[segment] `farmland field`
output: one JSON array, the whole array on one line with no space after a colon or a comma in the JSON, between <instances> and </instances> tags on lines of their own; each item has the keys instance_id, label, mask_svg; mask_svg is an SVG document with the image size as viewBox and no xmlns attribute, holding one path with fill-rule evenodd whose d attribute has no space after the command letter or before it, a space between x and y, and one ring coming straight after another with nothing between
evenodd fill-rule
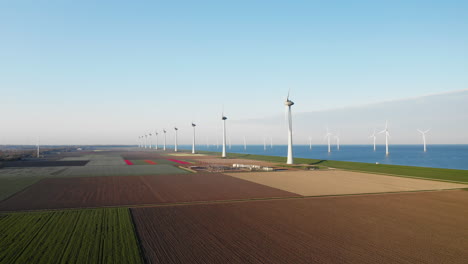
<instances>
[{"instance_id":1,"label":"farmland field","mask_svg":"<svg viewBox=\"0 0 468 264\"><path fill-rule=\"evenodd\" d=\"M127 165L105 166L91 166L75 167L71 167L64 171L56 175L56 177L87 177L110 176L118 176L145 175L168 174L180 174L187 173L187 171L178 168L171 165L162 164L160 165L151 166L143 165L133 165L131 166Z\"/></svg>"},{"instance_id":2,"label":"farmland field","mask_svg":"<svg viewBox=\"0 0 468 264\"><path fill-rule=\"evenodd\" d=\"M427 190L453 189L460 188L468 188L468 185L463 184L435 181L391 176L367 173L354 172L337 170L331 170L329 171L299 171L277 172L257 172L235 173L225 173L228 175L242 179L307 196L332 195L349 194L410 191Z\"/></svg>"},{"instance_id":3,"label":"farmland field","mask_svg":"<svg viewBox=\"0 0 468 264\"><path fill-rule=\"evenodd\" d=\"M242 203L136 208L131 209L139 237L148 263L191 263L195 260L205 263L455 263L465 263L468 258L468 229L464 228L468 217L468 191L440 191L434 192L334 197L330 197L250 202Z\"/></svg>"},{"instance_id":4,"label":"farmland field","mask_svg":"<svg viewBox=\"0 0 468 264\"><path fill-rule=\"evenodd\" d=\"M110 209L78 210L46 212L0 214L0 263L134 263L143 263L139 250L130 215L128 209L120 208L108 208Z\"/></svg>"},{"instance_id":5,"label":"farmland field","mask_svg":"<svg viewBox=\"0 0 468 264\"><path fill-rule=\"evenodd\" d=\"M209 201L239 199L300 196L300 195L243 180L217 173L196 174L188 173L186 174L139 176L93 177L63 178L45 178L21 192L0 203L0 210L5 211L46 209L73 208L132 205L203 201Z\"/></svg>"}]
</instances>

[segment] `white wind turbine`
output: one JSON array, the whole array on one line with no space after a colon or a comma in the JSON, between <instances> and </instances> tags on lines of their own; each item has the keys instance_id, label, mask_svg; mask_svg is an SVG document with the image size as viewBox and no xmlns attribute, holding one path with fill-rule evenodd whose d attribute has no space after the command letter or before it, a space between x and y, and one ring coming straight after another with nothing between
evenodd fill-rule
<instances>
[{"instance_id":1,"label":"white wind turbine","mask_svg":"<svg viewBox=\"0 0 468 264\"><path fill-rule=\"evenodd\" d=\"M154 133L156 138L156 142L155 149L158 150L158 133L156 130Z\"/></svg>"},{"instance_id":2,"label":"white wind turbine","mask_svg":"<svg viewBox=\"0 0 468 264\"><path fill-rule=\"evenodd\" d=\"M425 138L426 133L427 133L432 129L425 130L427 131L422 131L418 129L416 130L422 134L423 142L423 146L424 146L423 148L425 153L427 151L426 146L426 136Z\"/></svg>"},{"instance_id":3,"label":"white wind turbine","mask_svg":"<svg viewBox=\"0 0 468 264\"><path fill-rule=\"evenodd\" d=\"M138 136L138 146L140 149L141 145L141 138L142 137Z\"/></svg>"},{"instance_id":4,"label":"white wind turbine","mask_svg":"<svg viewBox=\"0 0 468 264\"><path fill-rule=\"evenodd\" d=\"M334 136L336 140L336 145L338 152L340 149L340 140L339 133L338 133Z\"/></svg>"},{"instance_id":5,"label":"white wind turbine","mask_svg":"<svg viewBox=\"0 0 468 264\"><path fill-rule=\"evenodd\" d=\"M147 134L143 135L145 136L145 148L147 148L147 139L148 135Z\"/></svg>"},{"instance_id":6,"label":"white wind turbine","mask_svg":"<svg viewBox=\"0 0 468 264\"><path fill-rule=\"evenodd\" d=\"M226 156L226 128L225 123L227 119L226 115L225 117L223 112L222 114L223 130L223 134L222 151L222 157L225 158Z\"/></svg>"},{"instance_id":7,"label":"white wind turbine","mask_svg":"<svg viewBox=\"0 0 468 264\"><path fill-rule=\"evenodd\" d=\"M309 149L312 150L312 137L309 137Z\"/></svg>"},{"instance_id":8,"label":"white wind turbine","mask_svg":"<svg viewBox=\"0 0 468 264\"><path fill-rule=\"evenodd\" d=\"M243 139L244 143L244 151L246 151L246 139L244 135Z\"/></svg>"},{"instance_id":9,"label":"white wind turbine","mask_svg":"<svg viewBox=\"0 0 468 264\"><path fill-rule=\"evenodd\" d=\"M166 132L168 132L164 129L163 128L164 138L163 150L166 151Z\"/></svg>"},{"instance_id":10,"label":"white wind turbine","mask_svg":"<svg viewBox=\"0 0 468 264\"><path fill-rule=\"evenodd\" d=\"M149 149L153 148L152 147L152 133L151 132L147 135L149 135Z\"/></svg>"},{"instance_id":11,"label":"white wind turbine","mask_svg":"<svg viewBox=\"0 0 468 264\"><path fill-rule=\"evenodd\" d=\"M285 102L287 112L288 122L288 147L287 160L287 164L293 164L293 142L292 125L292 121L291 106L295 103L290 100L289 99L289 91L288 94L287 98Z\"/></svg>"},{"instance_id":12,"label":"white wind turbine","mask_svg":"<svg viewBox=\"0 0 468 264\"><path fill-rule=\"evenodd\" d=\"M176 127L174 127L175 133L175 141L174 152L175 152L179 151L177 149L177 134L178 128Z\"/></svg>"},{"instance_id":13,"label":"white wind turbine","mask_svg":"<svg viewBox=\"0 0 468 264\"><path fill-rule=\"evenodd\" d=\"M264 144L264 151L266 151L266 137L263 138L263 144L264 142L263 146Z\"/></svg>"},{"instance_id":14,"label":"white wind turbine","mask_svg":"<svg viewBox=\"0 0 468 264\"><path fill-rule=\"evenodd\" d=\"M378 133L378 134L385 133L386 150L386 155L389 155L388 144L388 139L390 136L389 132L388 131L388 121L386 121L385 129Z\"/></svg>"},{"instance_id":15,"label":"white wind turbine","mask_svg":"<svg viewBox=\"0 0 468 264\"><path fill-rule=\"evenodd\" d=\"M331 151L331 144L330 139L332 135L332 133L330 133L328 128L327 126L326 131L325 138L327 138L328 144L328 153L332 152Z\"/></svg>"},{"instance_id":16,"label":"white wind turbine","mask_svg":"<svg viewBox=\"0 0 468 264\"><path fill-rule=\"evenodd\" d=\"M376 150L376 131L374 128L373 134L369 137L372 138L373 138L373 148L375 152Z\"/></svg>"},{"instance_id":17,"label":"white wind turbine","mask_svg":"<svg viewBox=\"0 0 468 264\"><path fill-rule=\"evenodd\" d=\"M38 137L37 142L37 158L41 157L40 156L40 141Z\"/></svg>"},{"instance_id":18,"label":"white wind turbine","mask_svg":"<svg viewBox=\"0 0 468 264\"><path fill-rule=\"evenodd\" d=\"M272 150L273 146L273 140L271 136L270 138L270 147Z\"/></svg>"},{"instance_id":19,"label":"white wind turbine","mask_svg":"<svg viewBox=\"0 0 468 264\"><path fill-rule=\"evenodd\" d=\"M192 150L192 154L195 154L195 131L196 123L195 125L192 121L192 124L191 124L193 128L193 135Z\"/></svg>"}]
</instances>

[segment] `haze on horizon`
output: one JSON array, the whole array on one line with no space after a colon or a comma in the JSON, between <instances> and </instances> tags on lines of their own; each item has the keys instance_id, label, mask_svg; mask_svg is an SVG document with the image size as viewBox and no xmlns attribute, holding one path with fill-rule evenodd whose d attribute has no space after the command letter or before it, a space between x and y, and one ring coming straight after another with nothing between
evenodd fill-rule
<instances>
[{"instance_id":1,"label":"haze on horizon","mask_svg":"<svg viewBox=\"0 0 468 264\"><path fill-rule=\"evenodd\" d=\"M191 121L197 123L198 142L215 144L215 138L221 134L221 110L225 111L233 145L240 143L245 135L249 144L262 144L265 136L274 138L276 144L286 144L286 132L283 103L289 88L292 92L294 144L305 144L311 135L315 144L324 144L323 135L327 125L342 135L342 144L371 144L369 137L374 127L381 130L388 118L393 144L419 144L421 139L415 128L433 128L428 137L428 144L468 144L468 138L468 30L468 1L394 1L385 3L370 1L237 1L233 2L205 1L141 1L137 3L122 1L1 1L0 6L0 70L2 74L0 81L0 144L34 144L38 136L43 144L135 144L138 136L150 131L168 129L168 143L173 143L173 126L179 126L180 144L189 144L191 140Z\"/></svg>"}]
</instances>

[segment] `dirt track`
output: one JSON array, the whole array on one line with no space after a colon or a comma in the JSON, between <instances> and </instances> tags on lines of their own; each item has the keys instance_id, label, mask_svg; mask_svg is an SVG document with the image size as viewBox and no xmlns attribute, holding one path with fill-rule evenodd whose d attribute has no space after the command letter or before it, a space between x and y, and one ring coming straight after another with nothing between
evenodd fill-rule
<instances>
[{"instance_id":1,"label":"dirt track","mask_svg":"<svg viewBox=\"0 0 468 264\"><path fill-rule=\"evenodd\" d=\"M434 192L336 197L330 197L223 204L177 206L153 208L131 208L138 232L148 263L331 263L465 263L468 258L468 229L466 225L468 217L468 191L441 191Z\"/></svg>"},{"instance_id":2,"label":"dirt track","mask_svg":"<svg viewBox=\"0 0 468 264\"><path fill-rule=\"evenodd\" d=\"M280 190L217 173L193 174L183 174L140 176L118 176L71 178L51 178L43 179L19 193L0 203L0 210L6 211L48 209L92 207L149 204L155 204L181 202L204 201L257 198L301 196L296 194Z\"/></svg>"},{"instance_id":3,"label":"dirt track","mask_svg":"<svg viewBox=\"0 0 468 264\"><path fill-rule=\"evenodd\" d=\"M399 177L346 171L335 170L333 171L299 171L277 172L225 173L231 176L276 188L300 194L305 196L326 195L351 194L367 193L390 192L445 189L468 188L468 184L461 184Z\"/></svg>"}]
</instances>

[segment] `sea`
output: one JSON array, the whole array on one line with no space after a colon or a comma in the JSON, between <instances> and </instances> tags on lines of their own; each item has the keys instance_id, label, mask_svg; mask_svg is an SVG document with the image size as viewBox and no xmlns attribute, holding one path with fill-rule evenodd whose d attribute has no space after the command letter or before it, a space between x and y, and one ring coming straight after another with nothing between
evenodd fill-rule
<instances>
[{"instance_id":1,"label":"sea","mask_svg":"<svg viewBox=\"0 0 468 264\"><path fill-rule=\"evenodd\" d=\"M328 153L328 145L312 145L311 149L309 145L293 145L294 157L327 160L350 161L355 162L374 163L412 166L455 169L468 170L468 145L427 145L427 151L424 153L422 145L389 145L389 155L385 155L385 145L377 145L376 151L373 150L373 145L341 145L339 151L336 146L332 146L331 152ZM245 150L243 145L234 145L225 147L227 152L286 157L287 153L287 145L267 145L265 149L263 145L247 145ZM195 150L213 151L217 151L221 152L221 146L211 145L197 145ZM191 150L191 145L183 145L178 148Z\"/></svg>"}]
</instances>

